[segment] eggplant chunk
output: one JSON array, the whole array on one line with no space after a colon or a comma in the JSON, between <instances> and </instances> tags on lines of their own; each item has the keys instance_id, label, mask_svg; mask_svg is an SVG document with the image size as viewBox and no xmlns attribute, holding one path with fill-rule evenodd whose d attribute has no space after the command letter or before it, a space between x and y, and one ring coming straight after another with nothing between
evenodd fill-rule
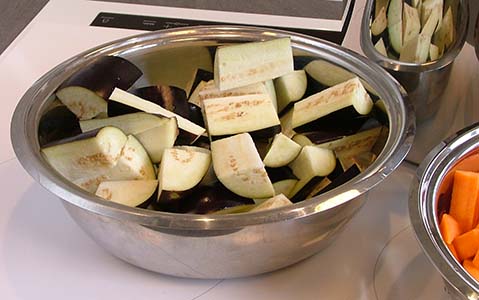
<instances>
[{"instance_id":1,"label":"eggplant chunk","mask_svg":"<svg viewBox=\"0 0 479 300\"><path fill-rule=\"evenodd\" d=\"M280 132L279 134L275 135L271 144L271 146L263 160L265 166L274 168L284 166L294 160L301 150L301 146Z\"/></svg>"},{"instance_id":2,"label":"eggplant chunk","mask_svg":"<svg viewBox=\"0 0 479 300\"><path fill-rule=\"evenodd\" d=\"M107 106L106 102L115 87L127 90L142 74L141 70L127 60L120 57L112 56L104 56L95 61L90 65L80 70L74 74L61 85L56 94L59 99L80 119L90 119L102 113L106 113Z\"/></svg>"},{"instance_id":3,"label":"eggplant chunk","mask_svg":"<svg viewBox=\"0 0 479 300\"><path fill-rule=\"evenodd\" d=\"M239 195L248 198L265 198L274 196L274 189L265 169L264 165L257 151L252 138L248 133L244 133L211 142L211 150L214 170L219 180L226 188Z\"/></svg>"},{"instance_id":4,"label":"eggplant chunk","mask_svg":"<svg viewBox=\"0 0 479 300\"><path fill-rule=\"evenodd\" d=\"M107 200L132 207L137 207L146 208L154 199L154 194L158 187L158 180L120 180L118 181L104 181L100 183L95 193L98 196Z\"/></svg>"},{"instance_id":5,"label":"eggplant chunk","mask_svg":"<svg viewBox=\"0 0 479 300\"><path fill-rule=\"evenodd\" d=\"M62 175L71 181L87 177L94 177L115 166L121 154L121 152L128 138L121 130L114 127L104 127L99 131L95 137L85 139L43 148L42 153L51 166Z\"/></svg>"},{"instance_id":6,"label":"eggplant chunk","mask_svg":"<svg viewBox=\"0 0 479 300\"><path fill-rule=\"evenodd\" d=\"M167 118L141 112L100 119L95 119L80 121L80 125L83 131L88 131L106 126L113 126L119 128L126 134L133 134L145 148L154 164L160 162L164 149L172 147L177 139L178 133L178 128L176 118Z\"/></svg>"},{"instance_id":7,"label":"eggplant chunk","mask_svg":"<svg viewBox=\"0 0 479 300\"><path fill-rule=\"evenodd\" d=\"M274 80L274 84L277 101L277 110L280 114L283 109L288 107L290 103L293 103L301 99L305 93L307 88L307 78L306 74L304 70L297 70L290 73L284 75Z\"/></svg>"},{"instance_id":8,"label":"eggplant chunk","mask_svg":"<svg viewBox=\"0 0 479 300\"><path fill-rule=\"evenodd\" d=\"M164 151L158 177L159 183L158 202L161 206L163 203L167 204L173 201L177 201L193 190L201 181L209 169L211 162L211 155L208 149L192 146L177 146Z\"/></svg>"},{"instance_id":9,"label":"eggplant chunk","mask_svg":"<svg viewBox=\"0 0 479 300\"><path fill-rule=\"evenodd\" d=\"M354 165L332 180L331 179L331 183L319 191L319 193L315 195L314 196L325 193L345 183L360 174L360 170L356 164L354 164Z\"/></svg>"},{"instance_id":10,"label":"eggplant chunk","mask_svg":"<svg viewBox=\"0 0 479 300\"><path fill-rule=\"evenodd\" d=\"M131 91L131 93L141 98L152 102L159 105L164 108L172 112L185 118L189 119L189 109L186 92L179 88L171 86L155 85L157 86L149 86L136 89Z\"/></svg>"},{"instance_id":11,"label":"eggplant chunk","mask_svg":"<svg viewBox=\"0 0 479 300\"><path fill-rule=\"evenodd\" d=\"M170 118L175 117L177 120L179 128L194 135L196 138L200 136L205 133L205 129L189 120L178 115L173 112L169 111L158 105L127 92L120 89L116 88L110 97L110 100L122 103L123 104L128 105L149 113L158 114L165 117Z\"/></svg>"},{"instance_id":12,"label":"eggplant chunk","mask_svg":"<svg viewBox=\"0 0 479 300\"><path fill-rule=\"evenodd\" d=\"M270 198L259 204L250 210L250 212L255 212L268 210L282 207L294 204L283 194L279 194L275 196L271 198Z\"/></svg>"},{"instance_id":13,"label":"eggplant chunk","mask_svg":"<svg viewBox=\"0 0 479 300\"><path fill-rule=\"evenodd\" d=\"M276 126L280 124L278 116L269 96L265 94L237 96L208 99L203 101L203 106L208 132L210 136L219 136L235 134L239 133L256 131Z\"/></svg>"},{"instance_id":14,"label":"eggplant chunk","mask_svg":"<svg viewBox=\"0 0 479 300\"><path fill-rule=\"evenodd\" d=\"M156 174L152 163L145 149L135 137L131 135L128 135L127 140L121 151L120 155L115 165L98 172L92 176L85 176L72 182L84 189L93 193L97 190L99 184L104 181L121 180L145 180L156 179Z\"/></svg>"},{"instance_id":15,"label":"eggplant chunk","mask_svg":"<svg viewBox=\"0 0 479 300\"><path fill-rule=\"evenodd\" d=\"M321 148L314 146L304 146L296 159L289 165L293 172L299 179L299 180L290 195L291 198L306 185L311 180L317 177L324 177L331 173L335 169L336 163L336 158L332 150Z\"/></svg>"},{"instance_id":16,"label":"eggplant chunk","mask_svg":"<svg viewBox=\"0 0 479 300\"><path fill-rule=\"evenodd\" d=\"M352 105L359 114L365 115L369 113L373 107L373 103L370 97L357 77L336 85L300 101L294 104L292 120L292 125L293 129L316 120L331 113Z\"/></svg>"},{"instance_id":17,"label":"eggplant chunk","mask_svg":"<svg viewBox=\"0 0 479 300\"><path fill-rule=\"evenodd\" d=\"M282 194L288 196L293 189L295 185L298 181L297 177L294 175L290 168L285 166L286 167L272 168L266 168L266 170L270 179L273 184L274 192L275 190L275 195Z\"/></svg>"},{"instance_id":18,"label":"eggplant chunk","mask_svg":"<svg viewBox=\"0 0 479 300\"><path fill-rule=\"evenodd\" d=\"M248 208L256 203L251 199L240 196L232 192L221 184L219 183L213 186L204 186L200 187L192 194L188 198L182 199L182 204L179 211L200 214L207 214L217 212L221 212L221 210L236 207L242 207L248 204Z\"/></svg>"},{"instance_id":19,"label":"eggplant chunk","mask_svg":"<svg viewBox=\"0 0 479 300\"><path fill-rule=\"evenodd\" d=\"M39 124L38 131L39 141L41 148L47 144L66 138L75 136L81 133L80 125L79 124L78 119L75 114L70 111L66 106L62 105L53 108L46 112L41 118Z\"/></svg>"},{"instance_id":20,"label":"eggplant chunk","mask_svg":"<svg viewBox=\"0 0 479 300\"><path fill-rule=\"evenodd\" d=\"M267 90L265 82L259 82L248 85L226 90L219 90L215 85L215 81L211 80L202 85L198 93L200 101L203 101L207 99L228 97L233 96L253 95L258 94L269 94L268 90Z\"/></svg>"},{"instance_id":21,"label":"eggplant chunk","mask_svg":"<svg viewBox=\"0 0 479 300\"><path fill-rule=\"evenodd\" d=\"M392 47L396 53L400 54L403 46L403 17L402 19L403 11L403 0L391 0L389 5L387 14L388 24L388 29L389 39Z\"/></svg>"},{"instance_id":22,"label":"eggplant chunk","mask_svg":"<svg viewBox=\"0 0 479 300\"><path fill-rule=\"evenodd\" d=\"M290 38L279 38L267 41L246 43L222 47L218 48L215 54L214 67L214 80L217 86L221 90L226 90L254 83L276 78L293 71L293 56Z\"/></svg>"}]
</instances>

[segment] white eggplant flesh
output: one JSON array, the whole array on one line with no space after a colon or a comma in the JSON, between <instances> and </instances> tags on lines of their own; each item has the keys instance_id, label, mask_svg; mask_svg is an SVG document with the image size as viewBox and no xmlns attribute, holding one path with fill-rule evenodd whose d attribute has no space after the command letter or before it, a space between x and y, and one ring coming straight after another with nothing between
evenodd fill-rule
<instances>
[{"instance_id":1,"label":"white eggplant flesh","mask_svg":"<svg viewBox=\"0 0 479 300\"><path fill-rule=\"evenodd\" d=\"M380 14L380 10L383 8L387 9L387 8L389 4L389 0L376 0L375 3L375 13L374 15L375 17L379 15Z\"/></svg>"},{"instance_id":2,"label":"white eggplant flesh","mask_svg":"<svg viewBox=\"0 0 479 300\"><path fill-rule=\"evenodd\" d=\"M110 100L118 102L138 109L148 113L157 114L169 118L175 117L177 119L178 127L199 137L204 134L206 130L202 127L192 122L187 119L180 116L152 102L143 99L137 96L117 88L116 87L110 97Z\"/></svg>"},{"instance_id":3,"label":"white eggplant flesh","mask_svg":"<svg viewBox=\"0 0 479 300\"><path fill-rule=\"evenodd\" d=\"M329 175L336 168L336 157L333 151L331 150L314 146L304 146L296 159L289 165L295 176L300 179L289 196L292 197L308 183L312 179L317 176L322 177Z\"/></svg>"},{"instance_id":4,"label":"white eggplant flesh","mask_svg":"<svg viewBox=\"0 0 479 300\"><path fill-rule=\"evenodd\" d=\"M274 196L274 189L266 171L263 163L257 151L253 140L247 132L218 140L211 142L211 150L214 169L219 181L232 192L244 197L251 198L266 198Z\"/></svg>"},{"instance_id":5,"label":"white eggplant flesh","mask_svg":"<svg viewBox=\"0 0 479 300\"><path fill-rule=\"evenodd\" d=\"M165 118L166 121L161 123L160 125L138 133L134 135L138 140L144 147L148 153L153 163L157 163L161 162L162 156L165 149L173 147L178 136L179 132L176 118Z\"/></svg>"},{"instance_id":6,"label":"white eggplant flesh","mask_svg":"<svg viewBox=\"0 0 479 300\"><path fill-rule=\"evenodd\" d=\"M107 102L101 97L94 92L86 88L79 86L70 86L63 88L56 92L56 95L61 102L81 120L86 120L91 119L101 114L106 113L107 109Z\"/></svg>"},{"instance_id":7,"label":"white eggplant flesh","mask_svg":"<svg viewBox=\"0 0 479 300\"><path fill-rule=\"evenodd\" d=\"M93 193L96 191L100 183L104 181L129 180L145 180L156 179L156 174L152 162L143 146L140 143L133 135L128 135L127 140L122 149L119 157L115 165L98 172L92 176L83 176L82 178L72 181L82 188Z\"/></svg>"},{"instance_id":8,"label":"white eggplant flesh","mask_svg":"<svg viewBox=\"0 0 479 300\"><path fill-rule=\"evenodd\" d=\"M283 194L279 194L269 199L268 199L257 205L252 209L251 208L250 212L255 212L268 210L287 206L294 204Z\"/></svg>"},{"instance_id":9,"label":"white eggplant flesh","mask_svg":"<svg viewBox=\"0 0 479 300\"><path fill-rule=\"evenodd\" d=\"M207 82L202 80L199 83L193 91L188 99L188 102L193 104L199 107L201 107L200 91L202 91L208 83Z\"/></svg>"},{"instance_id":10,"label":"white eggplant flesh","mask_svg":"<svg viewBox=\"0 0 479 300\"><path fill-rule=\"evenodd\" d=\"M362 131L353 135L347 136L340 139L325 143L316 145L318 147L333 150L338 157L350 157L359 154L359 153L371 151L378 138L382 131L383 127L379 126L374 128Z\"/></svg>"},{"instance_id":11,"label":"white eggplant flesh","mask_svg":"<svg viewBox=\"0 0 479 300\"><path fill-rule=\"evenodd\" d=\"M274 85L276 94L277 104L277 109L279 113L291 103L300 100L306 92L307 84L307 78L306 74L304 70L297 70L290 73L284 75L274 80Z\"/></svg>"},{"instance_id":12,"label":"white eggplant flesh","mask_svg":"<svg viewBox=\"0 0 479 300\"><path fill-rule=\"evenodd\" d=\"M436 30L441 26L443 13L443 4L444 6L443 0L425 0L422 2L421 9L421 23L424 27L424 25L433 13L435 13L439 16L438 22L438 26Z\"/></svg>"},{"instance_id":13,"label":"white eggplant flesh","mask_svg":"<svg viewBox=\"0 0 479 300\"><path fill-rule=\"evenodd\" d=\"M431 61L434 61L438 59L439 57L439 47L431 43L430 45L429 52L429 57Z\"/></svg>"},{"instance_id":14,"label":"white eggplant flesh","mask_svg":"<svg viewBox=\"0 0 479 300\"><path fill-rule=\"evenodd\" d=\"M293 129L292 125L293 115L293 108L290 109L290 110L283 115L280 119L281 129L281 133L290 138L292 138L296 133Z\"/></svg>"},{"instance_id":15,"label":"white eggplant flesh","mask_svg":"<svg viewBox=\"0 0 479 300\"><path fill-rule=\"evenodd\" d=\"M421 30L421 33L428 36L432 38L432 37L434 33L438 27L439 20L441 19L441 15L439 11L435 10L429 15L429 17L426 22L423 26Z\"/></svg>"},{"instance_id":16,"label":"white eggplant flesh","mask_svg":"<svg viewBox=\"0 0 479 300\"><path fill-rule=\"evenodd\" d=\"M146 202L151 197L152 197L158 186L158 180L122 180L120 181L104 181L100 183L95 193L98 196L107 200L132 207L136 207Z\"/></svg>"},{"instance_id":17,"label":"white eggplant flesh","mask_svg":"<svg viewBox=\"0 0 479 300\"><path fill-rule=\"evenodd\" d=\"M135 134L160 125L168 120L167 118L163 118L158 116L142 112L128 114L106 118L98 118L87 120L83 120L79 122L82 132L85 132L100 128L107 126L112 126L120 129L126 134Z\"/></svg>"},{"instance_id":18,"label":"white eggplant flesh","mask_svg":"<svg viewBox=\"0 0 479 300\"><path fill-rule=\"evenodd\" d=\"M298 181L298 179L285 179L273 183L273 187L275 192L275 195L282 194L286 195L288 198Z\"/></svg>"},{"instance_id":19,"label":"white eggplant flesh","mask_svg":"<svg viewBox=\"0 0 479 300\"><path fill-rule=\"evenodd\" d=\"M278 110L278 106L277 97L274 84L273 79L271 79L263 82L264 86L265 86L266 90L270 97L274 107L275 107L276 112L280 112Z\"/></svg>"},{"instance_id":20,"label":"white eggplant flesh","mask_svg":"<svg viewBox=\"0 0 479 300\"><path fill-rule=\"evenodd\" d=\"M404 2L403 11L403 45L406 45L409 41L413 39L420 33L421 27L420 18L419 13L417 9L411 6Z\"/></svg>"},{"instance_id":21,"label":"white eggplant flesh","mask_svg":"<svg viewBox=\"0 0 479 300\"><path fill-rule=\"evenodd\" d=\"M389 5L387 14L388 24L388 29L389 39L392 47L396 52L400 54L402 49L403 43L403 21L402 17L403 13L403 0L391 0Z\"/></svg>"},{"instance_id":22,"label":"white eggplant flesh","mask_svg":"<svg viewBox=\"0 0 479 300\"><path fill-rule=\"evenodd\" d=\"M329 114L338 110L352 105L359 114L365 115L369 113L373 106L372 100L360 81L358 77L356 77L345 82L341 83L315 94L295 103L293 110L292 125L293 129L300 126L311 122L321 117Z\"/></svg>"},{"instance_id":23,"label":"white eggplant flesh","mask_svg":"<svg viewBox=\"0 0 479 300\"><path fill-rule=\"evenodd\" d=\"M379 12L375 17L372 23L371 24L371 33L375 36L377 36L381 34L387 27L388 22L387 21L386 11L386 7L382 7Z\"/></svg>"},{"instance_id":24,"label":"white eggplant flesh","mask_svg":"<svg viewBox=\"0 0 479 300\"><path fill-rule=\"evenodd\" d=\"M453 22L453 17L451 8L449 8L445 14L441 24L440 23L439 28L433 37L433 41L435 45L439 48L439 53L444 53L447 48L453 43L454 39L454 32L455 30Z\"/></svg>"},{"instance_id":25,"label":"white eggplant flesh","mask_svg":"<svg viewBox=\"0 0 479 300\"><path fill-rule=\"evenodd\" d=\"M191 189L199 184L209 169L211 162L211 154L208 149L192 146L175 146L164 151L158 177L159 183L159 195L164 191L172 191L177 192L190 190Z\"/></svg>"},{"instance_id":26,"label":"white eggplant flesh","mask_svg":"<svg viewBox=\"0 0 479 300\"><path fill-rule=\"evenodd\" d=\"M95 137L90 138L44 148L41 150L44 156L51 166L63 176L72 181L87 177L94 177L115 166L120 158L122 150L127 141L127 136L121 130L114 127L104 127L99 131Z\"/></svg>"},{"instance_id":27,"label":"white eggplant flesh","mask_svg":"<svg viewBox=\"0 0 479 300\"><path fill-rule=\"evenodd\" d=\"M279 134L275 135L272 142L271 141L271 146L263 160L265 166L274 168L278 167L285 166L295 159L301 150L301 146L280 132Z\"/></svg>"},{"instance_id":28,"label":"white eggplant flesh","mask_svg":"<svg viewBox=\"0 0 479 300\"><path fill-rule=\"evenodd\" d=\"M387 51L384 42L382 38L380 38L376 43L374 46L377 51L382 55L386 57L387 57Z\"/></svg>"},{"instance_id":29,"label":"white eggplant flesh","mask_svg":"<svg viewBox=\"0 0 479 300\"><path fill-rule=\"evenodd\" d=\"M257 94L253 95L249 95L228 97L208 99L203 101L203 108L206 120L209 136L218 136L235 134L245 132L249 132L264 129L275 126L280 124L278 116L269 95L265 94Z\"/></svg>"},{"instance_id":30,"label":"white eggplant flesh","mask_svg":"<svg viewBox=\"0 0 479 300\"><path fill-rule=\"evenodd\" d=\"M293 56L290 38L280 38L267 41L246 43L228 46L220 47L216 50L214 65L214 80L217 87L221 90L226 90L276 78L293 71Z\"/></svg>"},{"instance_id":31,"label":"white eggplant flesh","mask_svg":"<svg viewBox=\"0 0 479 300\"><path fill-rule=\"evenodd\" d=\"M425 35L421 33L405 44L400 55L399 60L404 62L421 63L425 63L429 56L429 52L431 41L430 36Z\"/></svg>"},{"instance_id":32,"label":"white eggplant flesh","mask_svg":"<svg viewBox=\"0 0 479 300\"><path fill-rule=\"evenodd\" d=\"M200 103L206 99L219 98L234 96L238 96L260 94L267 94L268 92L264 82L259 82L248 85L226 90L219 90L215 85L215 83L212 79L204 84L198 92L199 98Z\"/></svg>"},{"instance_id":33,"label":"white eggplant flesh","mask_svg":"<svg viewBox=\"0 0 479 300\"><path fill-rule=\"evenodd\" d=\"M356 77L356 75L349 71L344 68L327 61L321 59L317 59L307 64L304 68L305 72L309 75L315 80L326 86L331 87L340 83L347 81ZM361 79L359 79L368 92L372 94L377 95L377 93L368 83Z\"/></svg>"}]
</instances>

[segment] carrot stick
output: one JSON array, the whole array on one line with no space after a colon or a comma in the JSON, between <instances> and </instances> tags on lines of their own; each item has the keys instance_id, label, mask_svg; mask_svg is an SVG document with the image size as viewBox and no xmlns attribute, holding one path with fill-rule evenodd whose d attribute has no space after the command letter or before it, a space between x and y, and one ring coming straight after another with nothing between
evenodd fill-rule
<instances>
[{"instance_id":1,"label":"carrot stick","mask_svg":"<svg viewBox=\"0 0 479 300\"><path fill-rule=\"evenodd\" d=\"M462 234L462 231L460 225L451 215L444 213L441 219L440 226L440 231L443 239L446 243L447 244L451 244L454 239L461 234Z\"/></svg>"},{"instance_id":2,"label":"carrot stick","mask_svg":"<svg viewBox=\"0 0 479 300\"><path fill-rule=\"evenodd\" d=\"M460 261L459 257L455 248L453 244L452 243L450 244L446 244L446 245L450 251L457 261Z\"/></svg>"},{"instance_id":3,"label":"carrot stick","mask_svg":"<svg viewBox=\"0 0 479 300\"><path fill-rule=\"evenodd\" d=\"M452 243L459 257L460 261L462 261L466 259L471 258L475 255L479 248L479 229L475 228L461 235L456 237Z\"/></svg>"},{"instance_id":4,"label":"carrot stick","mask_svg":"<svg viewBox=\"0 0 479 300\"><path fill-rule=\"evenodd\" d=\"M470 259L466 259L463 263L463 266L466 270L472 277L478 281L479 281L479 268L475 266L471 260Z\"/></svg>"},{"instance_id":5,"label":"carrot stick","mask_svg":"<svg viewBox=\"0 0 479 300\"><path fill-rule=\"evenodd\" d=\"M453 187L452 192L450 209L449 213L459 224L463 232L467 232L477 225L479 217L479 203L478 199L479 195L479 173L474 172L457 170L454 175Z\"/></svg>"}]
</instances>

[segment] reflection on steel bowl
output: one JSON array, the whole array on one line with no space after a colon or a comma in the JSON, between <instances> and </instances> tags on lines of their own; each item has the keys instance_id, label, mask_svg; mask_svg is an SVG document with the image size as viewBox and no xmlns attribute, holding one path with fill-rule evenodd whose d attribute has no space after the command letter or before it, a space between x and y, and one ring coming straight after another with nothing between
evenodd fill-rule
<instances>
[{"instance_id":1,"label":"reflection on steel bowl","mask_svg":"<svg viewBox=\"0 0 479 300\"><path fill-rule=\"evenodd\" d=\"M19 161L35 180L61 199L70 215L95 241L114 255L130 263L152 271L183 277L204 278L225 278L247 276L275 270L292 264L313 255L331 243L365 201L368 190L380 183L401 163L411 146L415 130L414 114L400 85L379 66L373 65L359 55L333 44L303 35L283 31L252 27L230 26L204 26L160 31L136 36L112 42L80 54L56 67L42 77L26 93L17 106L12 121L11 138ZM75 185L58 175L41 155L38 131L39 119L52 102L52 95L70 75L100 57L108 55L120 56L134 63L144 71L153 65L161 51L179 51L188 47L211 46L273 39L280 37L290 37L294 55L300 55L329 62L358 76L383 100L389 121L389 133L382 150L375 161L362 173L343 184L321 195L284 207L267 211L241 214L215 215L180 214L129 207L99 198Z\"/></svg>"}]
</instances>

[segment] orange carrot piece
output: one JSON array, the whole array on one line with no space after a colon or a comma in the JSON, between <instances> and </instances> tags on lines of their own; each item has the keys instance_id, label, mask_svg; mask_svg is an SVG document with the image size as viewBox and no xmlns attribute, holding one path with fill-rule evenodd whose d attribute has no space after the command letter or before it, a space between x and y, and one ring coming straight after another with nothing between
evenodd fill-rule
<instances>
[{"instance_id":1,"label":"orange carrot piece","mask_svg":"<svg viewBox=\"0 0 479 300\"><path fill-rule=\"evenodd\" d=\"M454 239L458 236L462 234L462 231L460 225L451 215L444 213L441 219L440 226L440 230L442 237L446 244L451 244Z\"/></svg>"},{"instance_id":2,"label":"orange carrot piece","mask_svg":"<svg viewBox=\"0 0 479 300\"><path fill-rule=\"evenodd\" d=\"M462 261L466 259L471 258L475 255L479 248L479 229L475 228L459 236L454 239L453 243L452 243L459 257L460 261Z\"/></svg>"},{"instance_id":3,"label":"orange carrot piece","mask_svg":"<svg viewBox=\"0 0 479 300\"><path fill-rule=\"evenodd\" d=\"M466 259L463 263L463 266L470 275L478 281L479 281L479 268L475 266L471 260L470 259Z\"/></svg>"},{"instance_id":4,"label":"orange carrot piece","mask_svg":"<svg viewBox=\"0 0 479 300\"><path fill-rule=\"evenodd\" d=\"M478 269L479 267L479 250L475 255L473 259L472 258L472 262Z\"/></svg>"},{"instance_id":5,"label":"orange carrot piece","mask_svg":"<svg viewBox=\"0 0 479 300\"><path fill-rule=\"evenodd\" d=\"M454 174L454 178L453 185L450 208L449 214L459 223L463 232L467 232L476 226L479 218L479 203L478 199L479 195L479 173L475 172L457 170Z\"/></svg>"},{"instance_id":6,"label":"orange carrot piece","mask_svg":"<svg viewBox=\"0 0 479 300\"><path fill-rule=\"evenodd\" d=\"M450 244L446 244L446 245L456 260L460 262L460 259L454 246L451 242Z\"/></svg>"}]
</instances>

